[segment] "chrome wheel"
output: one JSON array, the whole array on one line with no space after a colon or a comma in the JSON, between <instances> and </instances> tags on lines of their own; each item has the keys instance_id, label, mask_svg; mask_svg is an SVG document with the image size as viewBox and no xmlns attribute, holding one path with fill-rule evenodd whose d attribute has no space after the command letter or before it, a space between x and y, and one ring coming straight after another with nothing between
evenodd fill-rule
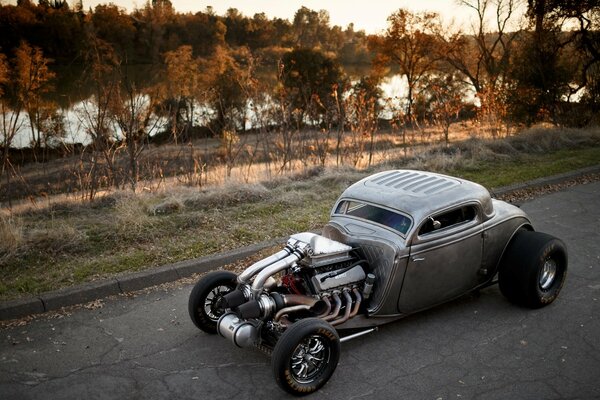
<instances>
[{"instance_id":1,"label":"chrome wheel","mask_svg":"<svg viewBox=\"0 0 600 400\"><path fill-rule=\"evenodd\" d=\"M337 366L340 354L340 340L336 330L328 323L318 318L304 318L290 325L283 333L274 347L272 355L272 365L275 379L280 387L289 393L300 396L315 392L329 380Z\"/></svg>"},{"instance_id":2,"label":"chrome wheel","mask_svg":"<svg viewBox=\"0 0 600 400\"><path fill-rule=\"evenodd\" d=\"M188 301L188 311L191 319L197 327L207 333L215 334L218 319L224 312L221 300L225 294L235 289L237 276L232 272L228 271L212 271L200 278L193 288Z\"/></svg>"},{"instance_id":3,"label":"chrome wheel","mask_svg":"<svg viewBox=\"0 0 600 400\"><path fill-rule=\"evenodd\" d=\"M210 291L206 297L204 304L204 311L209 318L214 321L217 321L224 311L220 304L221 300L224 295L228 293L232 290L230 287L222 285L214 288Z\"/></svg>"},{"instance_id":4,"label":"chrome wheel","mask_svg":"<svg viewBox=\"0 0 600 400\"><path fill-rule=\"evenodd\" d=\"M296 348L291 358L292 373L294 377L298 382L303 384L310 383L316 379L321 373L329 360L330 350L328 345L321 336L313 335L304 339Z\"/></svg>"},{"instance_id":5,"label":"chrome wheel","mask_svg":"<svg viewBox=\"0 0 600 400\"><path fill-rule=\"evenodd\" d=\"M556 261L551 258L547 258L544 262L543 266L540 273L539 284L541 289L545 291L549 289L552 285L555 279L557 270L557 266Z\"/></svg>"},{"instance_id":6,"label":"chrome wheel","mask_svg":"<svg viewBox=\"0 0 600 400\"><path fill-rule=\"evenodd\" d=\"M549 305L556 299L564 284L568 266L568 258L566 246L562 241L550 235L533 231L519 231L511 241L502 259L498 276L500 290L507 299L518 305L535 309Z\"/></svg>"}]
</instances>

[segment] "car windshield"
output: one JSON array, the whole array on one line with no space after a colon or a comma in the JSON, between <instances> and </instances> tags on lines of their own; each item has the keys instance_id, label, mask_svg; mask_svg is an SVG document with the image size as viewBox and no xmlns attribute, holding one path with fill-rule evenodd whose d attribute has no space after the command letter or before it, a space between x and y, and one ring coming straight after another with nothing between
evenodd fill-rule
<instances>
[{"instance_id":1,"label":"car windshield","mask_svg":"<svg viewBox=\"0 0 600 400\"><path fill-rule=\"evenodd\" d=\"M404 236L410 228L412 223L410 218L400 213L372 205L356 201L344 200L338 204L335 213L354 217L371 221L372 222L383 225L398 232Z\"/></svg>"}]
</instances>

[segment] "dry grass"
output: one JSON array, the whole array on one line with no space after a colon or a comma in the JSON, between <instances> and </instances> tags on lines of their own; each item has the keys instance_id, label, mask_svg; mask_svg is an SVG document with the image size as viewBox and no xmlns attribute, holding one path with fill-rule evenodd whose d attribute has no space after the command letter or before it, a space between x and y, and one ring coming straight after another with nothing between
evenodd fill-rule
<instances>
[{"instance_id":1,"label":"dry grass","mask_svg":"<svg viewBox=\"0 0 600 400\"><path fill-rule=\"evenodd\" d=\"M153 196L146 194L137 195L130 192L120 192L116 194L116 201L111 213L113 218L116 232L120 237L127 240L138 239L143 239L152 232L156 219L152 217L152 208Z\"/></svg>"},{"instance_id":2,"label":"dry grass","mask_svg":"<svg viewBox=\"0 0 600 400\"><path fill-rule=\"evenodd\" d=\"M266 199L269 195L268 189L260 183L244 184L230 182L223 185L209 187L198 190L180 190L179 195L183 204L188 208L198 210L205 210L258 202Z\"/></svg>"},{"instance_id":3,"label":"dry grass","mask_svg":"<svg viewBox=\"0 0 600 400\"><path fill-rule=\"evenodd\" d=\"M23 241L23 228L21 220L19 218L0 212L0 263L4 257L5 258L11 257L21 245Z\"/></svg>"},{"instance_id":4,"label":"dry grass","mask_svg":"<svg viewBox=\"0 0 600 400\"><path fill-rule=\"evenodd\" d=\"M37 227L28 231L26 244L28 248L37 252L49 255L57 255L65 253L74 253L82 251L85 244L86 238L85 234L72 225L67 221L57 220L59 221L52 221L47 227Z\"/></svg>"}]
</instances>

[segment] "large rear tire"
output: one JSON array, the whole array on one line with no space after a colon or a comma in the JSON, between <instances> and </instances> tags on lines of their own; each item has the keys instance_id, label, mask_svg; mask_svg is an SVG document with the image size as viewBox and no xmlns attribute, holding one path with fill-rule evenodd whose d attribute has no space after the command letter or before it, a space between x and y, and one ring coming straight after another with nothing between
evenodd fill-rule
<instances>
[{"instance_id":1,"label":"large rear tire","mask_svg":"<svg viewBox=\"0 0 600 400\"><path fill-rule=\"evenodd\" d=\"M284 390L296 396L302 396L315 392L329 380L337 366L340 354L340 340L336 331L329 323L317 318L305 318L291 325L282 335L275 346L272 355L272 366L276 382Z\"/></svg>"},{"instance_id":2,"label":"large rear tire","mask_svg":"<svg viewBox=\"0 0 600 400\"><path fill-rule=\"evenodd\" d=\"M553 302L560 292L565 282L568 260L566 246L562 241L550 235L544 233L528 231L521 231L516 234L506 251L499 269L499 286L502 293L508 300L518 305L531 308L540 308Z\"/></svg>"}]
</instances>

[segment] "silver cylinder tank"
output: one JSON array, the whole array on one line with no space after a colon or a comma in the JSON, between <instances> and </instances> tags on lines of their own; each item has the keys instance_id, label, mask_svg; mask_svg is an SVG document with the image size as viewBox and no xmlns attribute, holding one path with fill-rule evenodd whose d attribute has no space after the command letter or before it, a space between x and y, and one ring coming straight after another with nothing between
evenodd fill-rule
<instances>
[{"instance_id":1,"label":"silver cylinder tank","mask_svg":"<svg viewBox=\"0 0 600 400\"><path fill-rule=\"evenodd\" d=\"M217 324L217 330L220 335L229 340L239 347L250 347L257 343L259 334L257 326L246 320L241 319L234 313L230 312L221 316Z\"/></svg>"}]
</instances>

